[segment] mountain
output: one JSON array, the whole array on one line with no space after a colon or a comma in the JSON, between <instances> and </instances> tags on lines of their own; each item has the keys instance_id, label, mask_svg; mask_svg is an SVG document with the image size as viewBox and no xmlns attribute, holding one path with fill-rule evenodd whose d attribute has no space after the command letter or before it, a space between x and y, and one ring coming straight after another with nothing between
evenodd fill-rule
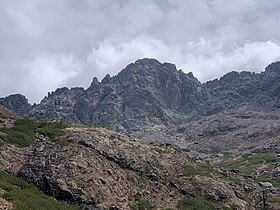
<instances>
[{"instance_id":1,"label":"mountain","mask_svg":"<svg viewBox=\"0 0 280 210\"><path fill-rule=\"evenodd\" d=\"M0 104L12 110L21 115L36 119L46 119L50 120L57 119L63 119L84 124L96 124L113 129L126 131L135 130L150 129L150 127L163 127L170 124L174 124L191 117L182 115L182 113L191 113L195 107L207 98L207 93L204 89L199 81L191 74L186 74L181 71L176 70L175 65L167 63L162 64L154 59L142 59L130 64L117 75L113 77L107 75L100 83L95 77L89 88L85 90L82 88L60 88L53 92L43 99L39 105L33 106L30 111L28 104L22 102L25 112L19 111L17 105L10 102L12 98L23 98L23 96L17 95L7 97L0 100Z\"/></svg>"},{"instance_id":2,"label":"mountain","mask_svg":"<svg viewBox=\"0 0 280 210\"><path fill-rule=\"evenodd\" d=\"M261 209L263 201L262 196L262 188L257 185L259 177L263 179L274 174L274 163L278 163L275 153L261 153L261 163L256 161L260 158L258 153L248 156L235 156L236 161L228 155L218 160L212 157L214 165L209 165L209 158L203 159L197 159L190 156L187 150L168 144L144 143L140 140L132 136L111 131L104 128L90 126L64 125L59 122L34 121L20 118L5 111L0 111L0 122L10 122L0 124L0 192L0 208L11 209L82 209L86 210L105 209L123 210L134 209L221 209L254 210ZM270 209L280 209L277 200L279 193L279 184L275 178L275 190L269 194L267 205ZM256 180L249 176L247 170L231 168L234 163L243 166L241 160L247 163L256 165ZM269 174L258 171L265 166L270 167ZM49 195L56 199L51 199Z\"/></svg>"},{"instance_id":3,"label":"mountain","mask_svg":"<svg viewBox=\"0 0 280 210\"><path fill-rule=\"evenodd\" d=\"M57 119L63 119L72 121L77 123L99 125L120 131L128 131L149 130L168 126L189 118L188 116L182 116L182 113L189 113L206 98L206 93L198 80L191 74L186 74L181 71L176 70L175 65L166 63L162 64L154 59L143 59L129 65L117 75L113 77L107 75L100 83L95 77L89 88L85 90L81 88L61 88L50 94L45 98L27 114L30 118L37 119L46 119L50 120Z\"/></svg>"},{"instance_id":4,"label":"mountain","mask_svg":"<svg viewBox=\"0 0 280 210\"><path fill-rule=\"evenodd\" d=\"M236 115L248 112L255 112L257 116L271 115L272 112L277 114L280 107L280 62L273 63L266 67L265 71L260 73L244 72L231 72L218 79L204 83L199 82L191 73L186 74L182 70L177 70L175 64L161 63L154 59L141 59L129 65L118 74L112 77L108 74L100 83L96 77L87 89L79 88L60 88L49 94L37 105L30 106L24 96L14 95L0 99L0 105L5 106L20 115L33 119L58 120L66 120L80 124L95 125L118 131L131 133L147 141L154 141L158 140L191 147L198 151L207 151L198 145L192 146L198 139L201 144L205 143L202 138L193 137L198 134L180 133L178 127L197 127L197 121L210 118L220 118L222 123L228 120L237 120L235 116L228 118L231 112ZM244 130L237 129L236 136L240 136L238 144L231 147L225 146L231 137L231 129L229 128L217 139L215 135L204 137L211 142L215 141L216 148L212 147L209 152L242 148L253 149L261 145L261 140L250 146L242 147L243 136L238 134ZM236 122L240 127L244 127L243 123L251 125L259 121L250 117L250 119ZM260 125L262 126L270 125L279 121L267 120ZM202 123L200 133L207 129L206 123ZM247 131L255 132L253 126L248 126ZM218 127L225 126L219 123ZM190 140L187 136L191 136Z\"/></svg>"},{"instance_id":5,"label":"mountain","mask_svg":"<svg viewBox=\"0 0 280 210\"><path fill-rule=\"evenodd\" d=\"M144 125L166 125L170 123L176 124L184 120L198 119L202 116L206 116L226 110L247 105L248 106L254 108L267 110L278 109L279 105L280 86L278 82L280 75L280 62L273 63L266 68L265 71L259 74L248 72L231 72L218 79L201 84L193 75L192 73L186 74L180 70L177 70L175 64L165 63L161 63L154 59L141 59L129 65L117 75L112 77L108 75L100 82L95 78L88 89L78 88L60 88L53 92L43 99L40 104L32 107L28 103L25 97L18 94L9 96L5 98L0 98L0 104L12 110L20 115L26 115L32 118L45 119L65 119L85 124L100 124L107 127L118 127L128 130L137 129L140 120L134 119L133 115L138 115Z\"/></svg>"},{"instance_id":6,"label":"mountain","mask_svg":"<svg viewBox=\"0 0 280 210\"><path fill-rule=\"evenodd\" d=\"M6 108L0 106L0 209L82 209L86 210L105 209L115 210L124 209L233 209L237 210L280 209L279 199L280 193L280 157L280 141L279 78L280 66L278 62L270 65L260 74L245 72L231 72L217 80L201 83L190 73L186 74L179 70L172 64L159 62L153 59L143 59L130 64L117 75L112 77L108 75L100 82L95 77L89 88L60 88L49 94L38 105L30 105L24 96L17 94L0 99L0 104ZM10 109L22 116L14 114Z\"/></svg>"}]
</instances>

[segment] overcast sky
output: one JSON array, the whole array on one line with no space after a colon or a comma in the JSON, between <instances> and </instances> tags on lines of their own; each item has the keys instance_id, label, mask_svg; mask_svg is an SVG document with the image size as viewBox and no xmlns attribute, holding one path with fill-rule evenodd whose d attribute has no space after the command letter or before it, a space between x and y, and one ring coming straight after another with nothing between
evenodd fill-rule
<instances>
[{"instance_id":1,"label":"overcast sky","mask_svg":"<svg viewBox=\"0 0 280 210\"><path fill-rule=\"evenodd\" d=\"M95 75L101 80L107 73L113 76L128 64L140 58L147 57L153 57L162 62L171 62L176 64L177 68L187 72L192 71L201 82L219 77L230 71L250 70L260 72L270 63L280 59L280 0L236 0L232 1L224 0L23 0L0 0L0 72L0 97L15 93L20 93L26 95L30 102L39 102L50 91L63 86L71 87L76 86L88 87Z\"/></svg>"}]
</instances>

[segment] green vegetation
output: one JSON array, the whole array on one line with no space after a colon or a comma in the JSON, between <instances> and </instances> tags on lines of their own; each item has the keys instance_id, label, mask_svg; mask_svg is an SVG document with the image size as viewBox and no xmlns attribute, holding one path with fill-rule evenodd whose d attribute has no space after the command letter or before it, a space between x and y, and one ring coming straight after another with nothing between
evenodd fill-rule
<instances>
[{"instance_id":1,"label":"green vegetation","mask_svg":"<svg viewBox=\"0 0 280 210\"><path fill-rule=\"evenodd\" d=\"M58 144L62 147L69 145L71 143L66 139L59 139L61 140L57 141L57 145Z\"/></svg>"},{"instance_id":2,"label":"green vegetation","mask_svg":"<svg viewBox=\"0 0 280 210\"><path fill-rule=\"evenodd\" d=\"M204 176L205 174L203 170L201 170L196 167L195 166L186 164L185 166L184 164L183 170L183 174L187 176L191 176L196 175Z\"/></svg>"},{"instance_id":3,"label":"green vegetation","mask_svg":"<svg viewBox=\"0 0 280 210\"><path fill-rule=\"evenodd\" d=\"M219 177L227 181L232 182L238 185L241 185L242 183L241 179L239 177L227 176L229 177L224 176L220 177L222 176Z\"/></svg>"},{"instance_id":4,"label":"green vegetation","mask_svg":"<svg viewBox=\"0 0 280 210\"><path fill-rule=\"evenodd\" d=\"M180 153L187 153L191 151L189 148L182 148L178 146L174 148L176 149L175 150Z\"/></svg>"},{"instance_id":5,"label":"green vegetation","mask_svg":"<svg viewBox=\"0 0 280 210\"><path fill-rule=\"evenodd\" d=\"M0 137L0 146L3 146L4 144L4 143Z\"/></svg>"},{"instance_id":6,"label":"green vegetation","mask_svg":"<svg viewBox=\"0 0 280 210\"><path fill-rule=\"evenodd\" d=\"M141 195L138 193L133 196L129 197L129 205L130 209L135 210L145 210L154 209L155 207L148 201L144 199L142 199Z\"/></svg>"},{"instance_id":7,"label":"green vegetation","mask_svg":"<svg viewBox=\"0 0 280 210\"><path fill-rule=\"evenodd\" d=\"M265 174L267 175L263 175L259 177L257 177L255 181L258 182L270 182L273 186L278 187L280 186L280 179L278 176L276 179L272 179L268 176L270 175Z\"/></svg>"},{"instance_id":8,"label":"green vegetation","mask_svg":"<svg viewBox=\"0 0 280 210\"><path fill-rule=\"evenodd\" d=\"M140 174L142 175L139 175L139 178L142 183L146 185L150 183L149 182L148 178L144 175Z\"/></svg>"},{"instance_id":9,"label":"green vegetation","mask_svg":"<svg viewBox=\"0 0 280 210\"><path fill-rule=\"evenodd\" d=\"M255 182L269 182L273 184L273 186L280 186L280 179L278 178L272 179L270 178L270 174L273 169L272 163L279 163L280 161L276 156L276 152L265 152L267 153L246 154L241 155L238 159L233 160L229 159L222 163L220 166L229 169L236 169L240 170L241 173L245 175L252 175L256 174L257 169L263 164L266 164L267 169L263 171L260 176L258 176L255 180Z\"/></svg>"},{"instance_id":10,"label":"green vegetation","mask_svg":"<svg viewBox=\"0 0 280 210\"><path fill-rule=\"evenodd\" d=\"M212 175L210 174L214 174L216 173L213 169L206 166L203 166L203 168L200 166L195 166L187 164L186 163L183 167L183 174L186 176L193 176L197 175L202 176L206 176L211 177Z\"/></svg>"},{"instance_id":11,"label":"green vegetation","mask_svg":"<svg viewBox=\"0 0 280 210\"><path fill-rule=\"evenodd\" d=\"M280 204L280 198L276 197L277 196L272 196L270 193L268 196L268 201L274 203Z\"/></svg>"},{"instance_id":12,"label":"green vegetation","mask_svg":"<svg viewBox=\"0 0 280 210\"><path fill-rule=\"evenodd\" d=\"M215 206L208 202L200 198L185 198L178 202L177 206L176 207L180 210L216 210L217 208Z\"/></svg>"},{"instance_id":13,"label":"green vegetation","mask_svg":"<svg viewBox=\"0 0 280 210\"><path fill-rule=\"evenodd\" d=\"M19 147L23 147L28 146L32 144L35 138L35 134L38 133L51 137L60 136L64 134L64 129L69 126L69 123L63 122L64 121L56 122L36 121L25 119L20 119L16 121L15 120L14 126L11 128L0 128L0 131L7 134L7 136L3 136L3 140L7 143L13 144Z\"/></svg>"},{"instance_id":14,"label":"green vegetation","mask_svg":"<svg viewBox=\"0 0 280 210\"><path fill-rule=\"evenodd\" d=\"M64 122L65 121L53 122L49 122L43 121L38 123L38 130L37 132L46 136L50 137L50 138L58 136L64 135L64 129L70 126L70 123Z\"/></svg>"},{"instance_id":15,"label":"green vegetation","mask_svg":"<svg viewBox=\"0 0 280 210\"><path fill-rule=\"evenodd\" d=\"M0 170L0 188L4 189L6 192L0 196L14 204L14 210L29 210L33 209L40 210L52 210L56 209L65 210L77 210L81 208L73 206L68 205L64 203L58 201L52 198L47 196L40 191L35 187L20 179L12 175Z\"/></svg>"},{"instance_id":16,"label":"green vegetation","mask_svg":"<svg viewBox=\"0 0 280 210\"><path fill-rule=\"evenodd\" d=\"M232 155L232 153L228 152L224 152L223 154L223 158L227 159L231 157Z\"/></svg>"},{"instance_id":17,"label":"green vegetation","mask_svg":"<svg viewBox=\"0 0 280 210\"><path fill-rule=\"evenodd\" d=\"M5 142L16 145L17 146L22 147L30 145L34 140L35 136L36 128L36 122L34 121L22 119L15 121L14 126L15 127L9 128L1 128L0 131L1 131L7 134L7 136L4 136L3 139Z\"/></svg>"},{"instance_id":18,"label":"green vegetation","mask_svg":"<svg viewBox=\"0 0 280 210\"><path fill-rule=\"evenodd\" d=\"M225 162L220 166L230 169L239 169L243 174L250 175L255 171L257 165L264 163L270 163L277 162L276 153L272 152L268 152L268 153L247 154L242 155L239 159L235 160L230 160Z\"/></svg>"}]
</instances>

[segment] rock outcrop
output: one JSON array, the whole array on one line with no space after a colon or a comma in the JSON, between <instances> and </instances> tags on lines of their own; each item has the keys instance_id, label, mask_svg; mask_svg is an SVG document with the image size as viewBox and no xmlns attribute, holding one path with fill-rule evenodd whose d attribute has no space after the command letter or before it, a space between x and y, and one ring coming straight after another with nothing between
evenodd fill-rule
<instances>
[{"instance_id":1,"label":"rock outcrop","mask_svg":"<svg viewBox=\"0 0 280 210\"><path fill-rule=\"evenodd\" d=\"M0 209L3 210L12 210L13 208L13 207L12 203L11 203L4 199L0 197ZM1 188L0 190L1 192Z\"/></svg>"},{"instance_id":2,"label":"rock outcrop","mask_svg":"<svg viewBox=\"0 0 280 210\"><path fill-rule=\"evenodd\" d=\"M58 199L72 203L85 205L87 209L129 209L139 199L149 203L153 206L161 209L168 208L176 209L177 203L184 198L195 197L202 197L205 201L212 202L217 206L234 207L239 210L248 209L248 203L237 196L234 190L237 185L231 184L211 174L199 175L190 171L186 171L185 166L198 167L196 162L188 156L188 154L176 147L169 145L161 145L143 144L136 138L111 131L102 128L75 127L68 128L64 136L51 139L38 134L35 141L29 148L21 149L7 150L7 145L0 146L0 152L5 151L5 161L0 160L0 168L15 174L40 188L43 192ZM10 161L10 165L6 164L9 158L22 156L21 160Z\"/></svg>"},{"instance_id":3,"label":"rock outcrop","mask_svg":"<svg viewBox=\"0 0 280 210\"><path fill-rule=\"evenodd\" d=\"M4 98L0 98L0 106L2 106L9 109L10 110L19 115L24 116L29 115L27 114L31 111L31 107L32 107L28 102L28 101L25 96L24 96L20 94L13 94L15 95L11 95Z\"/></svg>"}]
</instances>

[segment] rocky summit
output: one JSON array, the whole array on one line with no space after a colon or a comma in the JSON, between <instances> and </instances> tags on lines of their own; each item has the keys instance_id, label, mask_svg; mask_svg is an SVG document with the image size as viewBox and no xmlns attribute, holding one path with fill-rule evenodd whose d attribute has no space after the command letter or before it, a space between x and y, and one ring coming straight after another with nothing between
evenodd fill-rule
<instances>
[{"instance_id":1,"label":"rocky summit","mask_svg":"<svg viewBox=\"0 0 280 210\"><path fill-rule=\"evenodd\" d=\"M88 89L76 88L60 88L53 92L43 99L39 105L33 106L31 110L27 109L24 115L34 119L42 119L55 120L62 119L84 124L98 125L119 131L131 131L152 130L161 129L191 118L190 114L201 102L207 98L207 93L204 89L199 81L191 74L186 74L176 69L175 65L167 63L162 64L154 59L143 59L129 65L117 75L113 77L107 76L100 82L95 78ZM16 110L12 108L16 113L21 114Z\"/></svg>"}]
</instances>

